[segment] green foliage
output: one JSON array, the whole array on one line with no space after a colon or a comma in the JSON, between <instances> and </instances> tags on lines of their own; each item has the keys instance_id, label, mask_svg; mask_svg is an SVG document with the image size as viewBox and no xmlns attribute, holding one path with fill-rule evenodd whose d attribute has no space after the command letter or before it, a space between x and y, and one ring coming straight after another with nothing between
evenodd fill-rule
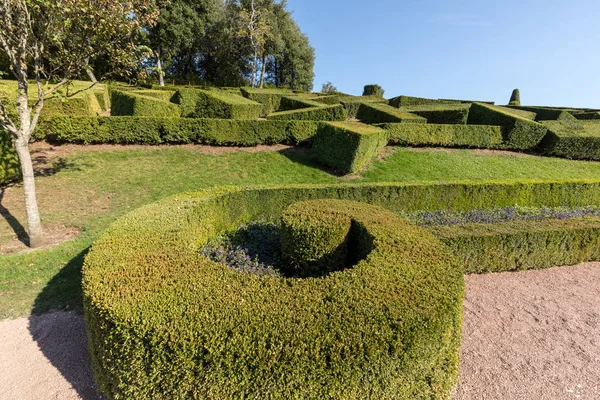
<instances>
[{"instance_id":1,"label":"green foliage","mask_svg":"<svg viewBox=\"0 0 600 400\"><path fill-rule=\"evenodd\" d=\"M600 112L596 111L592 111L594 112L587 112L577 113L574 115L576 119L581 120L596 120L600 119Z\"/></svg>"},{"instance_id":2,"label":"green foliage","mask_svg":"<svg viewBox=\"0 0 600 400\"><path fill-rule=\"evenodd\" d=\"M388 137L386 131L378 128L358 123L350 122L331 122L333 123L322 124L312 142L312 150L315 155L317 160L324 164L329 166L342 173L350 173L361 169L376 156L387 143Z\"/></svg>"},{"instance_id":3,"label":"green foliage","mask_svg":"<svg viewBox=\"0 0 600 400\"><path fill-rule=\"evenodd\" d=\"M511 95L511 97L509 101L509 105L512 106L520 106L521 104L520 92L519 89L514 89Z\"/></svg>"},{"instance_id":4,"label":"green foliage","mask_svg":"<svg viewBox=\"0 0 600 400\"><path fill-rule=\"evenodd\" d=\"M278 112L268 115L266 119L273 120L301 120L324 121L344 121L347 117L346 109L341 105L325 105L319 104L318 107L303 108L303 109Z\"/></svg>"},{"instance_id":5,"label":"green foliage","mask_svg":"<svg viewBox=\"0 0 600 400\"><path fill-rule=\"evenodd\" d=\"M253 146L261 144L286 144L295 145L309 140L317 133L318 123L309 121L277 121L169 118L138 117L54 117L41 121L40 132L44 134L46 139L53 143L106 144L145 144L149 145L193 143L226 146Z\"/></svg>"},{"instance_id":6,"label":"green foliage","mask_svg":"<svg viewBox=\"0 0 600 400\"><path fill-rule=\"evenodd\" d=\"M437 104L431 105L405 107L400 107L400 111L407 112L426 118L428 124L467 124L470 104Z\"/></svg>"},{"instance_id":7,"label":"green foliage","mask_svg":"<svg viewBox=\"0 0 600 400\"><path fill-rule=\"evenodd\" d=\"M312 98L310 99L315 102L329 105L340 104L341 102L341 96L335 95L329 95L325 96L320 96Z\"/></svg>"},{"instance_id":8,"label":"green foliage","mask_svg":"<svg viewBox=\"0 0 600 400\"><path fill-rule=\"evenodd\" d=\"M573 265L588 261L600 260L600 220L596 218L582 219L508 222L489 224L470 224L450 226L440 226L428 228L445 243L464 264L466 273L483 273L537 269L565 265Z\"/></svg>"},{"instance_id":9,"label":"green foliage","mask_svg":"<svg viewBox=\"0 0 600 400\"><path fill-rule=\"evenodd\" d=\"M544 155L563 157L573 159L577 159L600 160L600 121L566 121L546 121L542 123L548 128L548 133L544 138L539 147Z\"/></svg>"},{"instance_id":10,"label":"green foliage","mask_svg":"<svg viewBox=\"0 0 600 400\"><path fill-rule=\"evenodd\" d=\"M430 105L453 104L468 104L478 102L480 103L493 105L495 102L476 101L466 100L444 99L432 99L416 97L408 96L399 96L389 100L389 105L399 108L400 107L404 107L423 106Z\"/></svg>"},{"instance_id":11,"label":"green foliage","mask_svg":"<svg viewBox=\"0 0 600 400\"><path fill-rule=\"evenodd\" d=\"M20 166L16 152L13 147L11 138L9 132L8 132L0 127L0 185L4 186L6 184L20 179L21 175Z\"/></svg>"},{"instance_id":12,"label":"green foliage","mask_svg":"<svg viewBox=\"0 0 600 400\"><path fill-rule=\"evenodd\" d=\"M375 84L371 84L369 85L365 85L363 92L363 96L374 96L378 97L383 98L385 92L383 88L379 85Z\"/></svg>"},{"instance_id":13,"label":"green foliage","mask_svg":"<svg viewBox=\"0 0 600 400\"><path fill-rule=\"evenodd\" d=\"M177 91L174 90L133 90L128 92L128 93L150 97L166 102L172 102L173 97Z\"/></svg>"},{"instance_id":14,"label":"green foliage","mask_svg":"<svg viewBox=\"0 0 600 400\"><path fill-rule=\"evenodd\" d=\"M535 120L539 122L544 121L549 121L564 120L571 121L576 119L572 114L567 111L563 109L557 109L541 107L519 106L509 106L508 108L530 112L536 113Z\"/></svg>"},{"instance_id":15,"label":"green foliage","mask_svg":"<svg viewBox=\"0 0 600 400\"><path fill-rule=\"evenodd\" d=\"M83 287L87 329L90 339L90 357L98 386L103 395L113 398L263 398L280 399L321 398L448 398L457 381L462 312L463 272L449 251L424 229L416 227L387 210L363 204L327 200L311 205L322 214L337 213L356 224L358 234L351 237L369 256L354 267L316 279L282 279L243 274L203 257L197 249L219 234L262 215L277 219L290 204L311 198L350 198L351 193L368 192L358 187L303 187L216 189L194 194L182 194L133 212L116 223L93 246L83 267Z\"/></svg>"},{"instance_id":16,"label":"green foliage","mask_svg":"<svg viewBox=\"0 0 600 400\"><path fill-rule=\"evenodd\" d=\"M263 105L238 95L221 91L211 90L187 89L180 89L175 95L173 100L180 105L183 117L198 118L244 119L257 119L262 113L263 109Z\"/></svg>"},{"instance_id":17,"label":"green foliage","mask_svg":"<svg viewBox=\"0 0 600 400\"><path fill-rule=\"evenodd\" d=\"M179 117L181 114L181 110L177 104L172 103L160 100L155 98L119 90L111 90L111 115L116 116L137 116L160 117Z\"/></svg>"},{"instance_id":18,"label":"green foliage","mask_svg":"<svg viewBox=\"0 0 600 400\"><path fill-rule=\"evenodd\" d=\"M324 103L315 101L297 96L292 97L290 96L286 96L281 99L280 106L278 111L288 111L302 109L318 107L323 107ZM339 103L334 104L340 104Z\"/></svg>"},{"instance_id":19,"label":"green foliage","mask_svg":"<svg viewBox=\"0 0 600 400\"><path fill-rule=\"evenodd\" d=\"M504 140L503 147L516 150L527 150L535 148L542 140L547 132L547 128L543 125L530 120L523 117L523 111L478 103L474 103L471 107L469 113L468 123L476 125L486 125L503 126Z\"/></svg>"},{"instance_id":20,"label":"green foliage","mask_svg":"<svg viewBox=\"0 0 600 400\"><path fill-rule=\"evenodd\" d=\"M328 95L337 93L338 91L336 87L334 86L332 82L328 81L322 85L321 93L328 94Z\"/></svg>"},{"instance_id":21,"label":"green foliage","mask_svg":"<svg viewBox=\"0 0 600 400\"><path fill-rule=\"evenodd\" d=\"M388 132L390 144L405 146L433 146L456 147L487 148L500 148L503 140L502 127L498 126L476 125L454 125L432 124L393 124L383 124L377 125Z\"/></svg>"},{"instance_id":22,"label":"green foliage","mask_svg":"<svg viewBox=\"0 0 600 400\"><path fill-rule=\"evenodd\" d=\"M291 95L292 91L277 89L260 89L242 88L241 91L244 97L256 102L263 104L264 108L264 114L267 115L279 110L282 98Z\"/></svg>"},{"instance_id":23,"label":"green foliage","mask_svg":"<svg viewBox=\"0 0 600 400\"><path fill-rule=\"evenodd\" d=\"M342 104L346 109L348 113L348 118L354 119L356 118L361 104L369 104L373 103L382 104L386 104L387 100L377 97L370 96L358 97L346 95L339 95L338 102Z\"/></svg>"},{"instance_id":24,"label":"green foliage","mask_svg":"<svg viewBox=\"0 0 600 400\"><path fill-rule=\"evenodd\" d=\"M427 123L426 119L417 115L401 111L394 107L389 106L385 104L371 103L361 103L358 109L357 118L363 122L368 124L391 123Z\"/></svg>"}]
</instances>

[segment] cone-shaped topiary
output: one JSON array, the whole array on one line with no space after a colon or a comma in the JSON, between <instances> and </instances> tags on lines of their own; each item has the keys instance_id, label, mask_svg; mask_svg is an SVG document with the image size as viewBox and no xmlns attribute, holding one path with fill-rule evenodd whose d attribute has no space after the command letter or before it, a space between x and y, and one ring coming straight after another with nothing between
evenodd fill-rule
<instances>
[{"instance_id":1,"label":"cone-shaped topiary","mask_svg":"<svg viewBox=\"0 0 600 400\"><path fill-rule=\"evenodd\" d=\"M510 106L521 106L520 93L519 89L514 89L511 96L509 103Z\"/></svg>"}]
</instances>

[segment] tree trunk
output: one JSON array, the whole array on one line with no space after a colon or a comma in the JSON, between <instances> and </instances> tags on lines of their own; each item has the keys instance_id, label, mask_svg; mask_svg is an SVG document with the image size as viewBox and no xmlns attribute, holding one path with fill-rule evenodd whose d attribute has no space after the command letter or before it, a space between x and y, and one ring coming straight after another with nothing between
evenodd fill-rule
<instances>
[{"instance_id":1,"label":"tree trunk","mask_svg":"<svg viewBox=\"0 0 600 400\"><path fill-rule=\"evenodd\" d=\"M39 212L37 202L33 166L29 150L28 142L21 138L15 140L15 149L18 155L22 172L24 193L27 221L29 240L29 245L32 249L44 245L44 240Z\"/></svg>"},{"instance_id":2,"label":"tree trunk","mask_svg":"<svg viewBox=\"0 0 600 400\"><path fill-rule=\"evenodd\" d=\"M90 67L89 66L89 57L86 57L84 61L85 65L85 69L92 83L98 83L97 78L96 78L94 73Z\"/></svg>"},{"instance_id":3,"label":"tree trunk","mask_svg":"<svg viewBox=\"0 0 600 400\"><path fill-rule=\"evenodd\" d=\"M256 51L254 54L254 58L252 72L252 87L253 89L256 85L256 79L257 61L258 57Z\"/></svg>"},{"instance_id":4,"label":"tree trunk","mask_svg":"<svg viewBox=\"0 0 600 400\"><path fill-rule=\"evenodd\" d=\"M162 88L163 87L165 86L163 73L161 60L160 51L160 50L156 52L157 66L158 73L159 79L159 84Z\"/></svg>"},{"instance_id":5,"label":"tree trunk","mask_svg":"<svg viewBox=\"0 0 600 400\"><path fill-rule=\"evenodd\" d=\"M266 57L264 54L262 57L262 66L260 80L260 88L264 88L264 80L266 69Z\"/></svg>"}]
</instances>

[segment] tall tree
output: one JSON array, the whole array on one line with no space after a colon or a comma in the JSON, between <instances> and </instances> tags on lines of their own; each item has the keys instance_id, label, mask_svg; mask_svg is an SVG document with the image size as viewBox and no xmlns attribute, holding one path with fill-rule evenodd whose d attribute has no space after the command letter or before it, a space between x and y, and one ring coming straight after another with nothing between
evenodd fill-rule
<instances>
[{"instance_id":1,"label":"tall tree","mask_svg":"<svg viewBox=\"0 0 600 400\"><path fill-rule=\"evenodd\" d=\"M21 165L30 247L42 246L44 240L37 202L33 167L28 143L36 127L46 98L64 85L68 84L70 79L86 69L90 57L102 52L115 52L114 46L124 51L117 53L123 55L133 52L133 38L138 32L141 25L150 25L156 16L152 2L141 0L122 2L118 0L0 0L0 46L9 59L12 74L16 77L18 122L12 119L5 106L0 104L0 126L9 131ZM35 79L37 90L37 99L31 99L29 88L29 78Z\"/></svg>"},{"instance_id":2,"label":"tall tree","mask_svg":"<svg viewBox=\"0 0 600 400\"><path fill-rule=\"evenodd\" d=\"M242 37L248 37L252 50L252 63L251 86L256 87L256 76L259 56L263 56L263 61L267 43L272 40L273 34L273 15L268 3L263 1L255 0L241 2L239 17L240 29L238 34Z\"/></svg>"}]
</instances>

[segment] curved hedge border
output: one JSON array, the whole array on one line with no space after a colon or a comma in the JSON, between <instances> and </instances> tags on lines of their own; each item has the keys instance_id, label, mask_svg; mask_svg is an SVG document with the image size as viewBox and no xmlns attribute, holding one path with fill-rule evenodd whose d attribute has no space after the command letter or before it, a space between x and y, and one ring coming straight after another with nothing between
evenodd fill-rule
<instances>
[{"instance_id":1,"label":"curved hedge border","mask_svg":"<svg viewBox=\"0 0 600 400\"><path fill-rule=\"evenodd\" d=\"M351 218L368 222L370 234L386 231L394 240L381 239L367 258L352 269L334 273L325 279L282 280L244 275L202 257L197 249L215 236L259 216L279 217L288 206L299 201L328 198L354 200L382 205L396 211L448 209L461 210L509 205L534 206L600 205L600 181L571 181L567 182L512 182L431 184L393 184L235 188L217 188L198 193L178 195L130 213L112 226L94 245L86 260L83 272L84 303L92 364L98 386L105 395L116 398L238 398L252 395L264 398L395 398L446 397L457 376L453 336L447 329L446 341L431 340L451 324L458 329L459 317L455 312L460 303L456 294L462 291L461 271L434 238L425 230L413 226L385 211L371 209ZM388 328L399 333L387 356L379 346L390 339ZM350 303L363 321L356 323L344 313ZM433 299L401 306L404 292L416 299ZM381 321L397 321L384 328ZM328 362L313 362L323 355ZM318 290L317 282L328 282ZM441 281L452 285L440 287ZM401 384L395 379L404 376Z\"/></svg>"}]
</instances>

